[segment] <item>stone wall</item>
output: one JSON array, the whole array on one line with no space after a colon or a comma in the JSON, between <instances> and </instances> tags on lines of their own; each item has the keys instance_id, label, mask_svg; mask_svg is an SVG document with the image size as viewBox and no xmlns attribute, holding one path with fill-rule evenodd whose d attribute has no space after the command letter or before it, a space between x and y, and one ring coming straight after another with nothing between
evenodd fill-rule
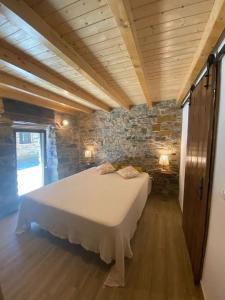
<instances>
[{"instance_id":1,"label":"stone wall","mask_svg":"<svg viewBox=\"0 0 225 300\"><path fill-rule=\"evenodd\" d=\"M18 204L17 191L17 185L16 162L16 148L14 136L14 133L11 127L11 123L8 119L8 122L0 122L0 218L5 214L15 210Z\"/></svg>"},{"instance_id":2,"label":"stone wall","mask_svg":"<svg viewBox=\"0 0 225 300\"><path fill-rule=\"evenodd\" d=\"M139 105L135 106L129 111L120 108L116 109L109 113L98 111L91 115L81 114L79 119L80 135L80 162L84 161L84 150L93 147L95 154L95 160L97 164L106 160L123 164L131 164L140 166L154 177L154 191L161 191L178 192L178 186L179 161L180 151L181 117L181 111L176 105L176 101L163 101L155 103L152 108L148 108L147 105ZM165 174L160 171L159 160L160 154L168 154L170 162L169 170L173 174Z\"/></svg>"},{"instance_id":3,"label":"stone wall","mask_svg":"<svg viewBox=\"0 0 225 300\"><path fill-rule=\"evenodd\" d=\"M56 149L58 161L58 177L63 178L71 175L78 172L80 169L79 165L80 155L80 147L79 124L79 120L78 118L63 114L56 114L55 119L57 125L55 129L56 143ZM69 120L69 125L64 127L61 123L63 119Z\"/></svg>"},{"instance_id":4,"label":"stone wall","mask_svg":"<svg viewBox=\"0 0 225 300\"><path fill-rule=\"evenodd\" d=\"M58 180L59 176L58 175L58 161L57 150L56 139L55 126L53 125L49 125L46 131L46 160L47 168L45 171L45 183L47 184Z\"/></svg>"}]
</instances>

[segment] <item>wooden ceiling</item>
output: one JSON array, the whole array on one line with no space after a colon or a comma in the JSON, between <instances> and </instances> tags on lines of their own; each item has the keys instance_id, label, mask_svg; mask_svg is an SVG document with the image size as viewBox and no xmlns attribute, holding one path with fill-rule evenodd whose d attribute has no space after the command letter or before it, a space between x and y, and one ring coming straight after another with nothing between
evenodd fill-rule
<instances>
[{"instance_id":1,"label":"wooden ceiling","mask_svg":"<svg viewBox=\"0 0 225 300\"><path fill-rule=\"evenodd\" d=\"M114 107L120 106L128 109L131 105L145 103L151 104L155 101L181 98L189 87L190 79L193 75L194 63L202 54L205 45L213 35L207 50L209 53L224 28L224 21L221 17L224 1L220 0L177 0L26 0L2 0L0 6L0 96L7 94L22 99L27 98L31 102L36 99L50 105L50 101L69 109L90 112L96 109L109 111ZM220 18L216 34L213 25ZM200 63L196 70L202 67ZM206 28L208 34L206 38Z\"/></svg>"}]
</instances>

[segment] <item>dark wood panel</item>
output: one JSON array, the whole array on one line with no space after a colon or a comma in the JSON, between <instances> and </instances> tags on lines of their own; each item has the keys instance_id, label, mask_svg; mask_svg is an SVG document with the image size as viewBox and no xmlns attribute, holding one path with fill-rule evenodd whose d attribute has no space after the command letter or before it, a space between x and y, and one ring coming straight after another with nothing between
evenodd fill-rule
<instances>
[{"instance_id":1,"label":"dark wood panel","mask_svg":"<svg viewBox=\"0 0 225 300\"><path fill-rule=\"evenodd\" d=\"M187 161L185 175L184 202L183 221L183 226L192 266L195 282L199 284L202 273L202 265L204 250L204 241L207 230L206 226L207 222L207 212L210 199L209 198L210 167L212 159L211 154L212 148L213 128L215 105L215 100L214 91L216 80L216 76L215 65L212 65L209 70L207 76L203 77L192 93L189 114L188 142L187 145Z\"/></svg>"}]
</instances>

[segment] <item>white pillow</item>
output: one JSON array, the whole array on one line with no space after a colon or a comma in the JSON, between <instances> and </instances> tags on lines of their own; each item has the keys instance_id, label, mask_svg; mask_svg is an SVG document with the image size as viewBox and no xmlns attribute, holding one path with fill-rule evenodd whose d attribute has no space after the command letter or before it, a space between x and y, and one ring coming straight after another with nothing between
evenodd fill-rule
<instances>
[{"instance_id":1,"label":"white pillow","mask_svg":"<svg viewBox=\"0 0 225 300\"><path fill-rule=\"evenodd\" d=\"M126 167L121 169L116 172L122 177L126 179L128 179L136 177L140 174L133 166L128 166Z\"/></svg>"},{"instance_id":2,"label":"white pillow","mask_svg":"<svg viewBox=\"0 0 225 300\"><path fill-rule=\"evenodd\" d=\"M107 162L101 165L96 168L98 173L101 175L107 174L110 173L117 171L116 170L110 162Z\"/></svg>"}]
</instances>

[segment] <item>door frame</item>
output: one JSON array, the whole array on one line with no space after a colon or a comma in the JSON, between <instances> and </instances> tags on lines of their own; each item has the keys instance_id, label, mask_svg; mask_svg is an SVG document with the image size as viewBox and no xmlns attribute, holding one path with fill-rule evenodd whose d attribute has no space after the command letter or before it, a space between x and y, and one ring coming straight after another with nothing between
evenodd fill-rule
<instances>
[{"instance_id":1,"label":"door frame","mask_svg":"<svg viewBox=\"0 0 225 300\"><path fill-rule=\"evenodd\" d=\"M41 137L41 143L43 159L43 184L45 185L47 180L46 179L47 173L46 175L47 161L47 141L46 130L42 129L34 129L22 127L21 128L17 127L15 129L14 127L14 132L15 148L16 150L16 133L19 132L25 132L38 133L42 134ZM17 151L16 153L16 163L17 161Z\"/></svg>"}]
</instances>

